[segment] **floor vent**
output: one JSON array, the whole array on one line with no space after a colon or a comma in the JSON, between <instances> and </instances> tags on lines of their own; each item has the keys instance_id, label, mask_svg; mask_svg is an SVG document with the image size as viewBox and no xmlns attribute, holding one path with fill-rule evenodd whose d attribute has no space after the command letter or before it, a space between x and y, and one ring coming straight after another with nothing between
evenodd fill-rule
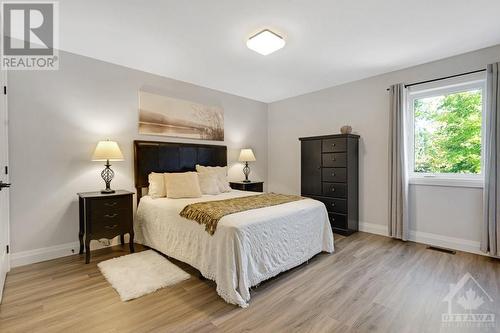
<instances>
[{"instance_id":1,"label":"floor vent","mask_svg":"<svg viewBox=\"0 0 500 333\"><path fill-rule=\"evenodd\" d=\"M427 249L431 250L436 251L442 252L454 255L456 254L456 251L450 249L444 248L433 246L427 246Z\"/></svg>"}]
</instances>

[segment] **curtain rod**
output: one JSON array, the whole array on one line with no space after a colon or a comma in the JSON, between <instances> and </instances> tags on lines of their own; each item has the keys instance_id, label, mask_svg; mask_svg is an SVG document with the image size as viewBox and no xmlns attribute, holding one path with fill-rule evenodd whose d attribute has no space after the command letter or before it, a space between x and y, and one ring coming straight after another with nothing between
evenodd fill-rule
<instances>
[{"instance_id":1,"label":"curtain rod","mask_svg":"<svg viewBox=\"0 0 500 333\"><path fill-rule=\"evenodd\" d=\"M486 71L486 69L479 69L481 70L477 70L463 73L434 79L423 81L418 82L409 84L405 84L405 88L406 88L417 85L434 82L457 77ZM387 88L386 90L388 91L391 89Z\"/></svg>"}]
</instances>

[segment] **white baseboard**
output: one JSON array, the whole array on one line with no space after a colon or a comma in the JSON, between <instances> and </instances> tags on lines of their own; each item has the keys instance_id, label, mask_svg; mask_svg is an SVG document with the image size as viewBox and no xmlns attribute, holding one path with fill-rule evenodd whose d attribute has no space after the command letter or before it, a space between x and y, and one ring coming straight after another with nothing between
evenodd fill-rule
<instances>
[{"instance_id":1,"label":"white baseboard","mask_svg":"<svg viewBox=\"0 0 500 333\"><path fill-rule=\"evenodd\" d=\"M361 222L359 224L359 231L375 234L384 236L388 236L388 226L386 225L375 224L371 223Z\"/></svg>"},{"instance_id":2,"label":"white baseboard","mask_svg":"<svg viewBox=\"0 0 500 333\"><path fill-rule=\"evenodd\" d=\"M489 255L480 250L480 242L458 238L429 233L417 231L410 231L409 240L419 243L456 250L466 252L487 256Z\"/></svg>"},{"instance_id":3,"label":"white baseboard","mask_svg":"<svg viewBox=\"0 0 500 333\"><path fill-rule=\"evenodd\" d=\"M464 239L423 232L411 230L409 234L409 240L415 242L440 247L487 256L489 255L480 250L480 242ZM359 227L360 231L384 236L388 236L388 229L387 225L383 225L377 224L360 222Z\"/></svg>"},{"instance_id":4,"label":"white baseboard","mask_svg":"<svg viewBox=\"0 0 500 333\"><path fill-rule=\"evenodd\" d=\"M68 243L49 247L25 251L14 253L12 253L11 258L11 267L17 267L44 261L58 258L75 254L79 253L79 242L71 242L73 243Z\"/></svg>"},{"instance_id":5,"label":"white baseboard","mask_svg":"<svg viewBox=\"0 0 500 333\"><path fill-rule=\"evenodd\" d=\"M79 242L74 242L43 248L13 253L10 258L10 267L17 267L40 262L59 258L79 253ZM114 237L116 238L108 240L92 241L91 244L91 251L119 244L119 237ZM124 240L128 244L129 236L127 233Z\"/></svg>"}]
</instances>

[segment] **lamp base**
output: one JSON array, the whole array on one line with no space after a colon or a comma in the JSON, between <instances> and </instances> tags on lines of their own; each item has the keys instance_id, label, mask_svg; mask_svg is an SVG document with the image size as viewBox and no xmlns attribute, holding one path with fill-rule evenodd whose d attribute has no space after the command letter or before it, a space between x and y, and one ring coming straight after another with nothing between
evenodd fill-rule
<instances>
[{"instance_id":1,"label":"lamp base","mask_svg":"<svg viewBox=\"0 0 500 333\"><path fill-rule=\"evenodd\" d=\"M248 180L244 180L241 182L245 183L249 183L252 181Z\"/></svg>"},{"instance_id":2,"label":"lamp base","mask_svg":"<svg viewBox=\"0 0 500 333\"><path fill-rule=\"evenodd\" d=\"M243 169L243 172L245 176L245 180L244 180L241 182L247 183L251 182L250 181L248 177L250 173L250 169L248 163L249 162L245 162L245 165Z\"/></svg>"},{"instance_id":3,"label":"lamp base","mask_svg":"<svg viewBox=\"0 0 500 333\"><path fill-rule=\"evenodd\" d=\"M105 183L106 187L105 189L101 191L101 194L112 194L116 192L110 188L111 179L112 180L114 176L114 173L109 162L109 160L107 160L105 165L105 169L101 172L101 176Z\"/></svg>"}]
</instances>

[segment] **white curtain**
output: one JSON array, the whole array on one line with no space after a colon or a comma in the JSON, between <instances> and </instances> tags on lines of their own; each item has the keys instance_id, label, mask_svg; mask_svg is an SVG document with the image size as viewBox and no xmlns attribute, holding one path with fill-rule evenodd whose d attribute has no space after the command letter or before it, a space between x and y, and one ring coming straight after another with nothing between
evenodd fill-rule
<instances>
[{"instance_id":1,"label":"white curtain","mask_svg":"<svg viewBox=\"0 0 500 333\"><path fill-rule=\"evenodd\" d=\"M408 206L408 179L405 131L406 117L405 111L406 105L406 90L403 84L398 84L390 87L390 132L389 157L389 235L394 238L408 240L409 231Z\"/></svg>"},{"instance_id":2,"label":"white curtain","mask_svg":"<svg viewBox=\"0 0 500 333\"><path fill-rule=\"evenodd\" d=\"M484 157L485 181L483 193L483 226L481 242L481 250L494 256L500 256L500 211L499 207L500 203L500 84L499 73L500 63L496 63L487 66L487 97L486 119Z\"/></svg>"}]
</instances>

